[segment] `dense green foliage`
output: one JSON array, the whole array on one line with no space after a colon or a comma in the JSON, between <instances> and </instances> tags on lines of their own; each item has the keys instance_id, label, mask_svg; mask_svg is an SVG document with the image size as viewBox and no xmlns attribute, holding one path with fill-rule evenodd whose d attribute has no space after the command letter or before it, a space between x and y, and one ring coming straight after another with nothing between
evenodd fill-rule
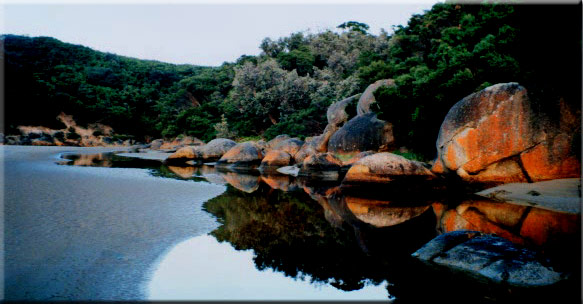
<instances>
[{"instance_id":1,"label":"dense green foliage","mask_svg":"<svg viewBox=\"0 0 583 304\"><path fill-rule=\"evenodd\" d=\"M392 35L384 31L377 35L368 34L368 25L354 21L344 22L337 31L330 30L318 33L297 33L275 40L267 38L259 44L262 52L259 56L242 56L235 62L213 67L168 64L135 59L94 51L88 48L64 43L51 38L32 38L9 35L2 36L6 71L6 133L15 132L14 127L21 124L55 126L55 115L64 110L83 123L98 122L111 125L118 134L131 134L137 138L170 137L185 133L208 141L218 135L236 138L263 135L267 140L281 133L302 137L320 134L326 125L325 110L333 102L363 91L367 85L379 79L393 78L397 86L378 89L375 95L379 101L373 109L381 118L393 122L397 143L432 158L439 126L451 106L465 96L492 84L513 81L524 85L542 109L555 103L561 97L580 108L581 63L581 5L459 5L446 3L436 5L423 14L412 16L407 25L396 26Z\"/></svg>"},{"instance_id":2,"label":"dense green foliage","mask_svg":"<svg viewBox=\"0 0 583 304\"><path fill-rule=\"evenodd\" d=\"M361 68L361 79L372 81L381 78L394 78L398 86L381 88L376 93L379 116L394 123L397 140L407 146L433 156L433 147L440 125L451 106L465 96L495 83L518 82L529 90L530 96L542 109L552 106L562 97L569 103L580 107L581 69L581 6L475 5L460 5L438 4L427 14L412 16L407 27L398 27L390 41L390 46L386 53L380 54L368 65Z\"/></svg>"}]
</instances>

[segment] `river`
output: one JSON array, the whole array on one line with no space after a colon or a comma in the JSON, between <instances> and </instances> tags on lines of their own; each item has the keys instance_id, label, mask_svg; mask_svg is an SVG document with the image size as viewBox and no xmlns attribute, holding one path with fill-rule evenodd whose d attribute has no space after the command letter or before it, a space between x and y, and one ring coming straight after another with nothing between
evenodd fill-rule
<instances>
[{"instance_id":1,"label":"river","mask_svg":"<svg viewBox=\"0 0 583 304\"><path fill-rule=\"evenodd\" d=\"M8 300L392 300L423 299L451 284L456 284L460 298L497 299L488 285L428 269L410 257L411 253L440 233L466 228L449 210L478 210L483 214L506 214L499 224L490 216L487 226L471 223L473 228L490 229L492 222L509 232L508 239L527 245L537 245L552 256L561 246L544 247L548 240L561 239L580 244L579 236L567 223L576 228L580 225L579 217L505 204L457 201L454 205L441 201L387 204L367 198L325 196L335 185L305 183L288 176L222 172L212 167L166 167L157 162L120 157L110 153L125 150L109 148L42 147L3 146L4 192L4 297ZM533 213L543 220L535 236L520 234L510 219L528 216ZM561 220L563 231L557 232L553 223ZM418 286L425 286L423 293L418 292ZM576 290L561 290L573 295ZM553 220L544 223L545 216Z\"/></svg>"}]
</instances>

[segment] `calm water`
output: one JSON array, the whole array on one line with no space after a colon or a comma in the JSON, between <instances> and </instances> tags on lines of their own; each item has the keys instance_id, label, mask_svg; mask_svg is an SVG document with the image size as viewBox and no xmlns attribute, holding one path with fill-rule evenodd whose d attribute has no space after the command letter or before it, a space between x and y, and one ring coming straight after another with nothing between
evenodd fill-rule
<instances>
[{"instance_id":1,"label":"calm water","mask_svg":"<svg viewBox=\"0 0 583 304\"><path fill-rule=\"evenodd\" d=\"M46 180L47 185L30 187L29 191L43 188L42 204L38 202L39 196L24 199L17 191L8 191L6 233L6 294L9 299L47 299L222 300L339 300L382 300L403 303L436 300L468 302L495 302L507 299L530 300L558 292L570 299L579 299L580 216L523 206L497 203L452 191L428 196L421 193L342 193L336 183L316 183L283 175L261 175L257 172L240 173L218 170L213 167L167 167L157 162L117 156L113 153L83 154L49 149L36 159L8 157L6 179L9 185L18 188L11 180L24 181L32 172L47 171L36 180ZM564 285L550 289L513 290L470 279L460 274L430 268L411 258L410 254L439 234L460 229L470 229L493 233L543 253L559 268L573 271L575 279ZM48 254L26 254L26 259L16 254L16 250L33 250L41 238L40 243L59 240ZM57 212L60 225L52 227L54 220L44 223L42 218ZM95 271L106 277L98 284L88 285ZM86 266L100 259L103 271ZM67 200L90 200L91 204L77 203L67 205ZM97 234L102 238L96 244L84 241L87 237L98 238ZM18 153L30 153L34 148L21 148ZM11 205L11 196L20 203L18 207ZM69 179L74 179L87 188L73 183ZM49 176L64 176L60 181Z\"/></svg>"}]
</instances>

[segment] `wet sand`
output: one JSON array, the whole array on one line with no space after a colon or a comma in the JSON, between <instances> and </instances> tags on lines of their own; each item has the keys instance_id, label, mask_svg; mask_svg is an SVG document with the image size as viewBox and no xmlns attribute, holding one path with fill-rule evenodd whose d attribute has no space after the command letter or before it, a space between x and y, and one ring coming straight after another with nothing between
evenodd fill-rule
<instances>
[{"instance_id":1,"label":"wet sand","mask_svg":"<svg viewBox=\"0 0 583 304\"><path fill-rule=\"evenodd\" d=\"M119 150L107 148L39 147L1 146L0 152L4 154L4 260L5 300L145 300L150 276L165 253L179 243L193 237L206 234L218 226L214 218L201 209L203 202L222 193L226 187L202 182L184 181L150 176L146 170L112 168L61 166L55 164L61 152L95 153Z\"/></svg>"}]
</instances>

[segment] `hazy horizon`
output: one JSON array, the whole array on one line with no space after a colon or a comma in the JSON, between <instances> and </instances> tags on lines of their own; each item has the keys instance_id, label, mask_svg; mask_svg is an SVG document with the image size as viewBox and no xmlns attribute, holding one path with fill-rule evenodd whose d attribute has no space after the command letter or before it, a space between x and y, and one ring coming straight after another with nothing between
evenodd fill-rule
<instances>
[{"instance_id":1,"label":"hazy horizon","mask_svg":"<svg viewBox=\"0 0 583 304\"><path fill-rule=\"evenodd\" d=\"M4 34L26 35L31 37L44 36L53 37L67 43L78 44L97 50L135 58L179 64L188 64L208 66L217 66L225 62L232 62L243 55L256 55L260 53L259 45L264 38L278 39L300 31L307 31L315 33L329 29L334 30L341 23L352 20L369 24L371 33L378 35L382 28L390 33L394 25L405 25L411 16L429 9L434 3L420 3L408 4L400 3L355 5L351 4L286 5L248 4L192 4L168 5L154 4L94 5L52 4L4 5Z\"/></svg>"}]
</instances>

